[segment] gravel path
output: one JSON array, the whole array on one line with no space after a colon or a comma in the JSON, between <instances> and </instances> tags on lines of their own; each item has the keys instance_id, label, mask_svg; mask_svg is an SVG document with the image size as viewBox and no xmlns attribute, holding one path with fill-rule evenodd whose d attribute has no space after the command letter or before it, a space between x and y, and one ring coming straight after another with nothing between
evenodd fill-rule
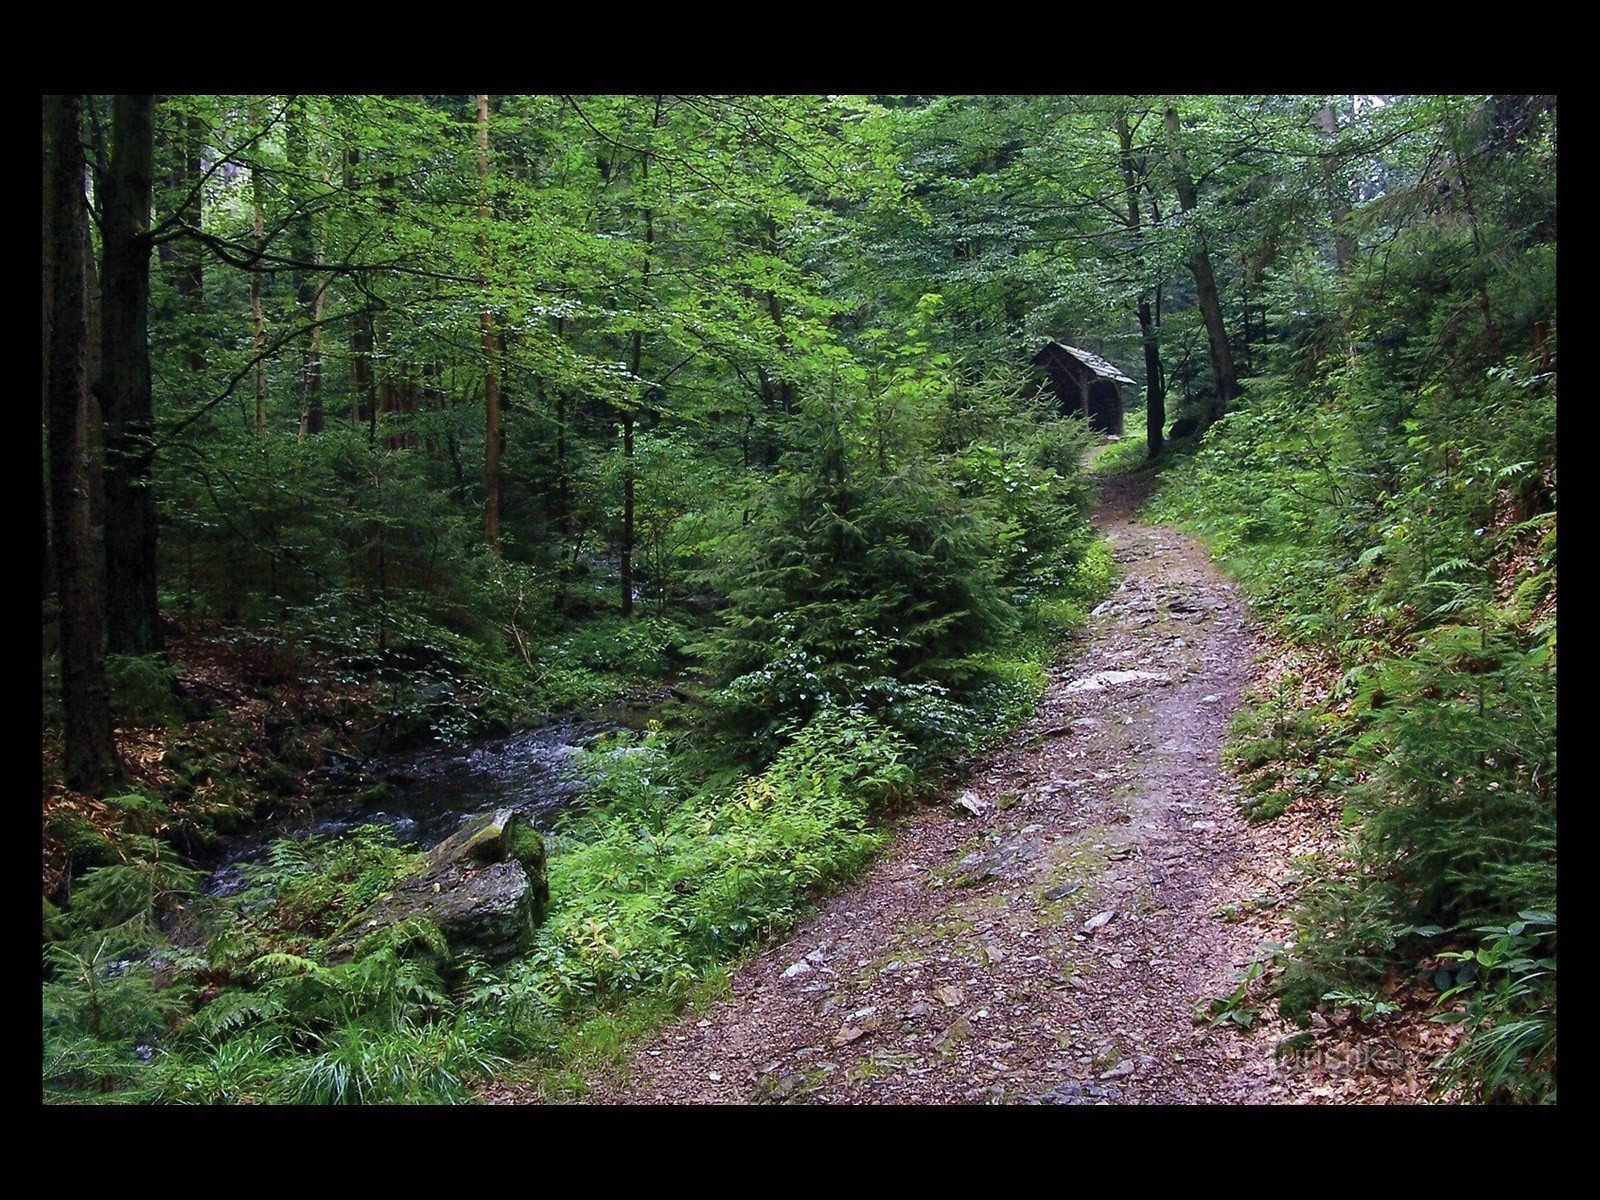
<instances>
[{"instance_id":1,"label":"gravel path","mask_svg":"<svg viewBox=\"0 0 1600 1200\"><path fill-rule=\"evenodd\" d=\"M626 1078L596 1078L589 1099L604 1103L724 1103L1225 1102L1282 1100L1298 1088L1273 1069L1270 1037L1199 1026L1191 1017L1195 1004L1225 991L1256 948L1259 926L1218 918L1272 888L1218 753L1259 647L1242 599L1195 544L1170 529L1134 522L1145 481L1106 478L1097 523L1112 545L1120 574L1116 592L1096 609L1082 640L1056 668L1034 719L970 773L945 804L920 810L899 824L893 844L863 880L827 899L787 940L754 957L735 974L730 997L667 1025L633 1053Z\"/></svg>"}]
</instances>

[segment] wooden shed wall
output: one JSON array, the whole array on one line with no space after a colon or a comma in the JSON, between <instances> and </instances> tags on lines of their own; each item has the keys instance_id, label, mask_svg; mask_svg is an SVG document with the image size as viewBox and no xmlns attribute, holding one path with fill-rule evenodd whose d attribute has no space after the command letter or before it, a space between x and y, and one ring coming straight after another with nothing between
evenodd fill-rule
<instances>
[{"instance_id":1,"label":"wooden shed wall","mask_svg":"<svg viewBox=\"0 0 1600 1200\"><path fill-rule=\"evenodd\" d=\"M1073 357L1052 347L1042 357L1040 361L1064 414L1077 412L1089 421L1092 428L1100 432L1120 434L1123 430L1122 398L1116 382L1100 377Z\"/></svg>"}]
</instances>

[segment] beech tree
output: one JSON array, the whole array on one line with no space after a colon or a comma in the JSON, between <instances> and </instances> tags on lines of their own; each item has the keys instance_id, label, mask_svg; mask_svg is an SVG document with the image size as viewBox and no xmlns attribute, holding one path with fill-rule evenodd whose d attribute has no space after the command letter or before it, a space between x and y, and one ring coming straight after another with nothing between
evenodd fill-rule
<instances>
[{"instance_id":1,"label":"beech tree","mask_svg":"<svg viewBox=\"0 0 1600 1200\"><path fill-rule=\"evenodd\" d=\"M502 452L497 358L499 351L493 311L486 306L481 313L481 344L484 367L485 426L484 482L485 492L485 539L493 551L498 552L500 533L500 460ZM476 98L477 134L477 173L481 196L477 215L486 228L491 214L489 183L491 170L489 111L489 96L480 93ZM487 231L480 236L483 275L486 282L492 268Z\"/></svg>"},{"instance_id":2,"label":"beech tree","mask_svg":"<svg viewBox=\"0 0 1600 1200\"><path fill-rule=\"evenodd\" d=\"M90 425L99 416L88 386L89 237L85 193L86 168L82 138L82 96L49 95L44 102L45 169L44 226L45 288L45 404L48 420L50 500L60 648L64 780L72 787L95 792L120 776L120 764L113 739L104 661L102 570L92 522L91 490L98 484L98 473L90 453Z\"/></svg>"},{"instance_id":3,"label":"beech tree","mask_svg":"<svg viewBox=\"0 0 1600 1200\"><path fill-rule=\"evenodd\" d=\"M1189 234L1189 267L1196 286L1196 304L1205 326L1214 377L1215 394L1206 410L1207 419L1213 421L1222 416L1237 391L1237 377L1233 354L1223 317L1221 300L1208 246L1205 224L1196 220ZM1181 212L1187 216L1194 214L1199 206L1198 191L1190 168L1178 111L1175 107L1167 107L1163 119L1168 141L1171 172Z\"/></svg>"},{"instance_id":4,"label":"beech tree","mask_svg":"<svg viewBox=\"0 0 1600 1200\"><path fill-rule=\"evenodd\" d=\"M105 531L107 622L110 650L119 653L143 655L161 649L157 588L157 523L153 467L157 450L148 330L154 137L154 97L147 95L115 96L111 112L111 154L101 207L101 374L95 389L105 414Z\"/></svg>"}]
</instances>

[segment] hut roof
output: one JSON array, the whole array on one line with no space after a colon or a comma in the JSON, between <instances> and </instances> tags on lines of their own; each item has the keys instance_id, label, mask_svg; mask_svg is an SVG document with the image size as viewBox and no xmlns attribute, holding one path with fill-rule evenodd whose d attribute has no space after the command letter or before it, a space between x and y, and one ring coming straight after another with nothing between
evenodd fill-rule
<instances>
[{"instance_id":1,"label":"hut roof","mask_svg":"<svg viewBox=\"0 0 1600 1200\"><path fill-rule=\"evenodd\" d=\"M1070 355L1097 376L1129 384L1136 382L1108 361L1093 353L1052 340L1043 345L1035 356L1036 363L1052 347Z\"/></svg>"}]
</instances>

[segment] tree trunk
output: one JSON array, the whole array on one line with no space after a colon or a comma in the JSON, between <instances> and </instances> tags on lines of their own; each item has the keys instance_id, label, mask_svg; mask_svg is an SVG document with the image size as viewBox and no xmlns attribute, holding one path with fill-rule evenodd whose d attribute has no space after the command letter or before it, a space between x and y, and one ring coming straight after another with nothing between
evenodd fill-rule
<instances>
[{"instance_id":1,"label":"tree trunk","mask_svg":"<svg viewBox=\"0 0 1600 1200\"><path fill-rule=\"evenodd\" d=\"M42 240L42 296L41 425L46 475L41 476L42 502L40 506L41 557L40 598L42 624L52 619L49 605L56 588L51 535L51 502L48 475L50 407L49 389L53 292L51 276L56 267L52 259L52 217L51 206L54 164L52 139L58 134L51 122L49 104L60 102L52 96L46 103L43 129L42 178L43 217Z\"/></svg>"},{"instance_id":2,"label":"tree trunk","mask_svg":"<svg viewBox=\"0 0 1600 1200\"><path fill-rule=\"evenodd\" d=\"M769 290L766 295L769 316L773 323L776 348L780 355L787 355L789 343L782 324L782 309L776 292ZM794 385L786 376L776 381L776 400L783 414L791 414L794 403ZM769 214L765 226L765 251L775 259L779 257L776 220ZM765 388L767 381L763 372L762 383Z\"/></svg>"},{"instance_id":3,"label":"tree trunk","mask_svg":"<svg viewBox=\"0 0 1600 1200\"><path fill-rule=\"evenodd\" d=\"M321 326L325 293L320 285L316 285L311 300L309 316L312 326L308 333L302 375L304 388L299 439L303 442L308 436L320 434L325 428L326 423L321 394L322 366L320 347L322 333Z\"/></svg>"},{"instance_id":4,"label":"tree trunk","mask_svg":"<svg viewBox=\"0 0 1600 1200\"><path fill-rule=\"evenodd\" d=\"M1165 405L1164 383L1160 359L1159 331L1154 322L1150 303L1147 297L1141 296L1138 305L1138 312L1146 371L1147 416L1146 420L1147 454L1152 458L1158 456L1164 447Z\"/></svg>"},{"instance_id":5,"label":"tree trunk","mask_svg":"<svg viewBox=\"0 0 1600 1200\"><path fill-rule=\"evenodd\" d=\"M199 243L185 237L176 237L162 243L157 251L165 277L170 281L176 295L175 318L176 341L189 377L179 389L181 400L198 402L202 395L199 378L206 368L205 340L201 328L203 317L203 267ZM197 116L172 111L158 130L157 167L162 174L162 192L156 204L172 206L177 220L186 228L200 230L202 223L202 193L204 126Z\"/></svg>"},{"instance_id":6,"label":"tree trunk","mask_svg":"<svg viewBox=\"0 0 1600 1200\"><path fill-rule=\"evenodd\" d=\"M1452 150L1452 157L1462 197L1477 266L1475 278L1481 313L1495 360L1500 361L1504 356L1499 328L1494 318L1487 283L1490 266L1486 255L1462 153L1458 150Z\"/></svg>"},{"instance_id":7,"label":"tree trunk","mask_svg":"<svg viewBox=\"0 0 1600 1200\"><path fill-rule=\"evenodd\" d=\"M363 311L353 320L350 337L351 357L352 397L350 415L352 425L358 426L365 421L370 424L372 412L376 405L372 357L374 346L373 320L371 313Z\"/></svg>"},{"instance_id":8,"label":"tree trunk","mask_svg":"<svg viewBox=\"0 0 1600 1200\"><path fill-rule=\"evenodd\" d=\"M635 540L635 490L634 443L635 408L631 406L623 415L623 460L624 513L620 562L620 600L622 617L630 617L633 611L634 587L633 553ZM650 286L654 233L654 208L647 202L643 208L645 231L640 287L641 306L647 301ZM630 371L636 382L642 377L642 331L636 323L632 337L630 363ZM648 197L650 152L646 151L641 160L640 190ZM652 131L659 126L663 98L656 96L652 119Z\"/></svg>"},{"instance_id":9,"label":"tree trunk","mask_svg":"<svg viewBox=\"0 0 1600 1200\"><path fill-rule=\"evenodd\" d=\"M266 384L264 355L266 347L266 338L262 305L261 272L258 264L249 274L249 299L252 322L252 352L256 359L253 371L254 399L254 422L257 433L263 433L266 428ZM265 234L263 192L259 168L252 166L250 183L253 224L253 247L258 255L265 250ZM249 108L249 124L252 130L263 123L258 101L252 96Z\"/></svg>"},{"instance_id":10,"label":"tree trunk","mask_svg":"<svg viewBox=\"0 0 1600 1200\"><path fill-rule=\"evenodd\" d=\"M492 551L499 554L500 524L500 465L501 449L499 392L496 365L498 350L493 313L486 303L481 315L481 346L484 359L485 391L485 538ZM487 225L490 214L488 182L490 172L489 107L486 93L476 96L477 118L477 170L480 186L480 201L478 216L482 225L480 244L484 285L489 284L490 252Z\"/></svg>"},{"instance_id":11,"label":"tree trunk","mask_svg":"<svg viewBox=\"0 0 1600 1200\"><path fill-rule=\"evenodd\" d=\"M1197 302L1206 328L1216 388L1216 393L1205 415L1208 424L1224 415L1230 402L1237 394L1237 377L1232 352L1225 329L1219 292L1206 244L1203 227L1193 232L1195 243L1188 262L1196 284ZM1163 117L1169 144L1171 162L1181 211L1186 214L1195 210L1198 198L1183 145L1178 115L1175 108L1168 108Z\"/></svg>"},{"instance_id":12,"label":"tree trunk","mask_svg":"<svg viewBox=\"0 0 1600 1200\"><path fill-rule=\"evenodd\" d=\"M565 388L557 387L556 392L556 408L555 413L556 431L556 524L563 541L570 537L570 501L567 456L567 410L568 396ZM565 335L565 318L557 316L555 330L558 341Z\"/></svg>"},{"instance_id":13,"label":"tree trunk","mask_svg":"<svg viewBox=\"0 0 1600 1200\"><path fill-rule=\"evenodd\" d=\"M1165 419L1164 384L1161 369L1158 331L1153 318L1148 292L1141 292L1137 306L1146 371L1146 409L1147 456L1156 458L1163 448ZM1142 243L1143 229L1139 205L1140 173L1133 151L1131 129L1124 109L1118 116L1117 132L1121 154L1128 217L1127 223L1137 242Z\"/></svg>"},{"instance_id":14,"label":"tree trunk","mask_svg":"<svg viewBox=\"0 0 1600 1200\"><path fill-rule=\"evenodd\" d=\"M198 243L184 247L178 278L179 306L185 321L186 365L197 378L190 384L198 393L200 380L207 368L206 341L202 326L204 318L204 272L202 255ZM196 230L202 229L205 126L196 114L188 114L183 123L183 181L187 202L183 223Z\"/></svg>"},{"instance_id":15,"label":"tree trunk","mask_svg":"<svg viewBox=\"0 0 1600 1200\"><path fill-rule=\"evenodd\" d=\"M285 128L285 146L288 163L288 195L290 204L288 249L296 265L293 270L299 318L312 326L306 333L302 358L300 440L319 434L326 428L321 395L322 364L320 351L323 286L315 268L319 254L314 218L307 204L308 184L313 168L308 115L303 96L290 99Z\"/></svg>"},{"instance_id":16,"label":"tree trunk","mask_svg":"<svg viewBox=\"0 0 1600 1200\"><path fill-rule=\"evenodd\" d=\"M144 655L161 649L157 599L157 529L152 476L155 451L151 371L147 331L151 245L149 233L153 178L153 96L116 96L112 113L113 147L102 207L102 305L101 370L97 390L106 416L105 527L107 623L111 652Z\"/></svg>"},{"instance_id":17,"label":"tree trunk","mask_svg":"<svg viewBox=\"0 0 1600 1200\"><path fill-rule=\"evenodd\" d=\"M557 527L564 540L570 533L570 501L567 468L567 397L565 389L556 389L556 458L557 462L556 497L556 521Z\"/></svg>"},{"instance_id":18,"label":"tree trunk","mask_svg":"<svg viewBox=\"0 0 1600 1200\"><path fill-rule=\"evenodd\" d=\"M114 743L104 668L102 633L105 613L91 519L92 463L90 459L89 419L92 409L88 386L88 236L84 190L85 166L81 135L82 97L52 95L45 98L46 154L44 233L48 312L45 339L51 506L58 593L65 780L73 789L97 790L120 777L121 769Z\"/></svg>"},{"instance_id":19,"label":"tree trunk","mask_svg":"<svg viewBox=\"0 0 1600 1200\"><path fill-rule=\"evenodd\" d=\"M352 396L350 415L352 425L359 426L364 420L370 423L376 402L372 358L374 346L373 312L366 306L352 321L350 336ZM360 162L360 148L352 146L346 150L344 164L344 189L347 197L355 197L359 183L358 170Z\"/></svg>"},{"instance_id":20,"label":"tree trunk","mask_svg":"<svg viewBox=\"0 0 1600 1200\"><path fill-rule=\"evenodd\" d=\"M633 467L634 447L634 412L630 409L623 414L624 495L623 534L620 558L620 595L621 615L626 618L631 616L633 609L634 591L633 555L635 519L635 480ZM634 341L637 346L637 333Z\"/></svg>"},{"instance_id":21,"label":"tree trunk","mask_svg":"<svg viewBox=\"0 0 1600 1200\"><path fill-rule=\"evenodd\" d=\"M1344 176L1342 155L1330 148L1323 157L1323 169L1330 192L1330 221L1334 230L1336 269L1340 275L1345 274L1354 255L1354 241L1344 226L1350 212L1350 189L1348 180ZM1317 110L1314 120L1319 133L1332 145L1338 137L1338 111L1331 101Z\"/></svg>"},{"instance_id":22,"label":"tree trunk","mask_svg":"<svg viewBox=\"0 0 1600 1200\"><path fill-rule=\"evenodd\" d=\"M370 448L378 444L378 428L381 422L387 430L389 423L386 419L395 408L395 381L397 366L389 352L389 331L379 309L372 313L372 332L375 355L374 370L374 406L369 416L368 443ZM386 169L378 178L379 207L387 220L397 212L397 203L394 194L395 175ZM386 431L383 440L384 448L394 448L394 437Z\"/></svg>"}]
</instances>

